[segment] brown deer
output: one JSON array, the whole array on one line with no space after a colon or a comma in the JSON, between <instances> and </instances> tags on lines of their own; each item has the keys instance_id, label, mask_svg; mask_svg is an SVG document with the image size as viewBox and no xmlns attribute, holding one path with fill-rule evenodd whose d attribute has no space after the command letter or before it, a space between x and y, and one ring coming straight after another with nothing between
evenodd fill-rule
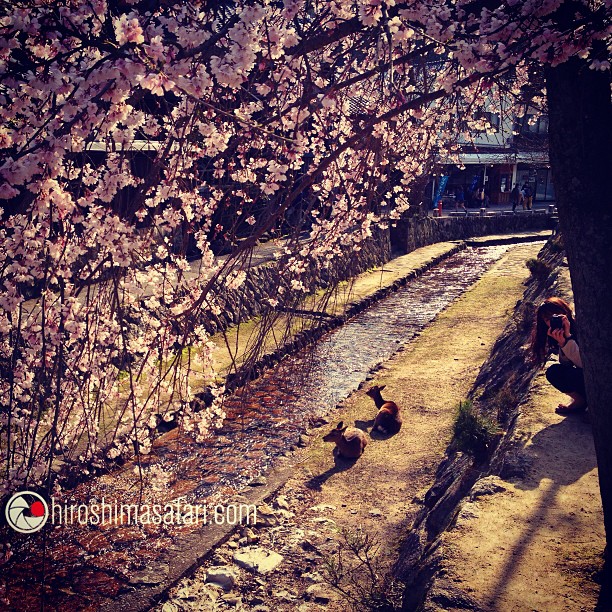
<instances>
[{"instance_id":1,"label":"brown deer","mask_svg":"<svg viewBox=\"0 0 612 612\"><path fill-rule=\"evenodd\" d=\"M335 442L337 450L339 456L351 459L359 458L362 454L367 444L367 439L364 433L359 428L344 426L342 421L333 429L322 438L326 442Z\"/></svg>"},{"instance_id":2,"label":"brown deer","mask_svg":"<svg viewBox=\"0 0 612 612\"><path fill-rule=\"evenodd\" d=\"M381 392L385 387L385 385L379 386L375 385L366 391L366 394L373 399L378 410L378 412L374 420L373 431L377 430L384 434L395 434L399 432L402 424L402 420L399 408L395 402L389 401L385 401L382 397Z\"/></svg>"}]
</instances>

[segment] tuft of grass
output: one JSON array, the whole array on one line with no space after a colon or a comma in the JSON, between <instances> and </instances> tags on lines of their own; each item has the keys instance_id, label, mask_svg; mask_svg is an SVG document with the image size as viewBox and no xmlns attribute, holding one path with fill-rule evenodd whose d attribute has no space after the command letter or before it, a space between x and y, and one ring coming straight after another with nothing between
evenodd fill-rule
<instances>
[{"instance_id":1,"label":"tuft of grass","mask_svg":"<svg viewBox=\"0 0 612 612\"><path fill-rule=\"evenodd\" d=\"M552 273L553 269L549 264L540 259L536 258L531 258L526 261L526 266L529 270L533 278L543 279L548 277Z\"/></svg>"},{"instance_id":2,"label":"tuft of grass","mask_svg":"<svg viewBox=\"0 0 612 612\"><path fill-rule=\"evenodd\" d=\"M453 431L454 432L453 445L455 449L469 454L478 459L482 458L488 450L492 438L498 433L499 429L495 423L488 418L478 412L474 407L470 400L460 401L455 420Z\"/></svg>"}]
</instances>

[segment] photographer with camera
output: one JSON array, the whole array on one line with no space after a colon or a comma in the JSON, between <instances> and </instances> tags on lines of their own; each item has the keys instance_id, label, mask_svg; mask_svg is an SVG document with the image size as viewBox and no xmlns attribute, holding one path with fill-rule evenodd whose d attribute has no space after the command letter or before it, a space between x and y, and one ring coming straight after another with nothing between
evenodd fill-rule
<instances>
[{"instance_id":1,"label":"photographer with camera","mask_svg":"<svg viewBox=\"0 0 612 612\"><path fill-rule=\"evenodd\" d=\"M538 308L536 314L536 324L532 337L531 350L536 361L542 366L551 351L558 353L560 362L549 367L546 372L546 376L549 382L560 391L570 396L572 400L569 404L561 404L557 407L556 412L564 415L583 412L587 406L581 357L576 337L577 331L575 321L569 304L559 297L552 297L545 300Z\"/></svg>"}]
</instances>

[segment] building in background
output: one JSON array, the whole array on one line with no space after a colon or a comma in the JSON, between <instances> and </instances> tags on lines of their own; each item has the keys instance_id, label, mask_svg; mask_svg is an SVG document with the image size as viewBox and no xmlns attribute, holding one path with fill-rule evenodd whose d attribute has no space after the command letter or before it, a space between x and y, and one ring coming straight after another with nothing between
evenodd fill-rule
<instances>
[{"instance_id":1,"label":"building in background","mask_svg":"<svg viewBox=\"0 0 612 612\"><path fill-rule=\"evenodd\" d=\"M486 205L510 205L510 192L516 183L521 188L527 182L531 188L535 201L549 202L555 199L548 155L548 120L546 116L537 117L533 114L527 114L520 119L513 117L500 118L499 114L487 113L482 118L488 125L488 130L483 132L469 142L460 142L460 151L456 160L441 159L438 171L432 182L432 204L437 204L437 196L441 195L445 205L452 204L455 195L462 187L467 207L480 207L482 203L480 192L484 189ZM445 183L445 187L440 195L440 186Z\"/></svg>"}]
</instances>

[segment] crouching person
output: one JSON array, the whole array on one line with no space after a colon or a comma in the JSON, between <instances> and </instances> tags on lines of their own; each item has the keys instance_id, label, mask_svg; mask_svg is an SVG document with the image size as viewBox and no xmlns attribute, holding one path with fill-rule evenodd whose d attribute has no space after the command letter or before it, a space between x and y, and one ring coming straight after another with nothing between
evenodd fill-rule
<instances>
[{"instance_id":1,"label":"crouching person","mask_svg":"<svg viewBox=\"0 0 612 612\"><path fill-rule=\"evenodd\" d=\"M569 414L582 412L587 409L587 404L581 358L577 338L577 326L569 304L559 297L552 297L545 300L536 311L536 323L532 338L531 348L534 358L539 364L543 364L550 352L558 353L559 363L551 365L546 372L547 379L557 389L571 398L571 402L564 404L559 404L555 411L559 414Z\"/></svg>"}]
</instances>

